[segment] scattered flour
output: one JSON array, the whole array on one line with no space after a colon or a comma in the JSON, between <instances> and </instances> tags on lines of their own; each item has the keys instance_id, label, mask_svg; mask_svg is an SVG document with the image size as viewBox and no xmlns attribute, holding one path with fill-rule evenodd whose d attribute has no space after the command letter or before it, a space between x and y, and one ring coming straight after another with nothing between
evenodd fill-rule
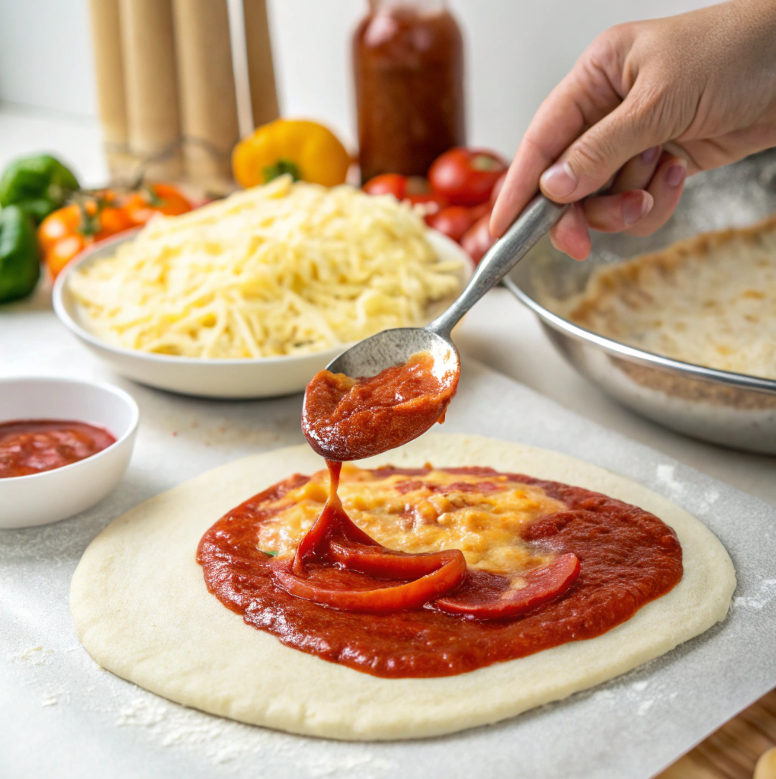
<instances>
[{"instance_id":1,"label":"scattered flour","mask_svg":"<svg viewBox=\"0 0 776 779\"><path fill-rule=\"evenodd\" d=\"M662 463L657 465L656 470L656 480L658 485L664 488L670 497L676 500L680 500L686 494L686 486L676 475L676 470L674 465ZM720 494L718 490L714 488L710 488L699 498L695 498L693 502L693 507L695 512L702 513L708 511L719 498Z\"/></svg>"},{"instance_id":2,"label":"scattered flour","mask_svg":"<svg viewBox=\"0 0 776 779\"><path fill-rule=\"evenodd\" d=\"M228 762L245 754L260 752L265 745L261 737L252 737L249 727L234 723L184 707L180 707L158 698L143 696L134 699L122 709L116 722L121 726L134 726L146 729L154 742L164 746L176 746L202 749L209 759L218 764Z\"/></svg>"},{"instance_id":3,"label":"scattered flour","mask_svg":"<svg viewBox=\"0 0 776 779\"><path fill-rule=\"evenodd\" d=\"M771 602L776 596L776 579L764 579L760 584L757 594L752 596L739 596L734 599L733 604L733 608L744 608L748 609L761 610Z\"/></svg>"},{"instance_id":4,"label":"scattered flour","mask_svg":"<svg viewBox=\"0 0 776 779\"><path fill-rule=\"evenodd\" d=\"M48 695L43 698L41 705L43 708L57 705L58 701L57 697L52 695Z\"/></svg>"},{"instance_id":5,"label":"scattered flour","mask_svg":"<svg viewBox=\"0 0 776 779\"><path fill-rule=\"evenodd\" d=\"M656 470L657 482L668 490L671 495L678 496L684 492L684 485L675 477L675 466L668 464L658 464Z\"/></svg>"},{"instance_id":6,"label":"scattered flour","mask_svg":"<svg viewBox=\"0 0 776 779\"><path fill-rule=\"evenodd\" d=\"M134 699L121 709L116 722L119 726L131 726L144 729L153 742L164 747L180 748L197 752L217 766L235 765L240 759L259 754L269 757L280 757L294 762L302 775L318 778L351 776L366 779L382 777L394 767L391 762L379 757L367 745L347 744L305 739L304 748L300 748L300 738L286 734L236 722L184 707L153 695L145 695Z\"/></svg>"},{"instance_id":7,"label":"scattered flour","mask_svg":"<svg viewBox=\"0 0 776 779\"><path fill-rule=\"evenodd\" d=\"M654 704L654 699L648 699L639 704L637 712L639 716L646 714L649 710Z\"/></svg>"},{"instance_id":8,"label":"scattered flour","mask_svg":"<svg viewBox=\"0 0 776 779\"><path fill-rule=\"evenodd\" d=\"M49 649L45 649L41 646L34 646L7 657L8 662L15 663L26 666L34 666L47 665L51 660L55 650Z\"/></svg>"}]
</instances>

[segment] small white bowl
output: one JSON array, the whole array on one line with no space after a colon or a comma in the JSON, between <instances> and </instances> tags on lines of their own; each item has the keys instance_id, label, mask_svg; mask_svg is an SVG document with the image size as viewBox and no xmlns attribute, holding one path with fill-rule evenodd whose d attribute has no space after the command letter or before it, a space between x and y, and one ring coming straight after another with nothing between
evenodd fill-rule
<instances>
[{"instance_id":1,"label":"small white bowl","mask_svg":"<svg viewBox=\"0 0 776 779\"><path fill-rule=\"evenodd\" d=\"M236 359L206 359L157 354L123 348L110 344L89 331L88 324L81 315L77 301L68 286L68 280L76 269L114 254L120 244L134 239L135 232L120 235L85 252L58 276L53 293L53 303L56 314L66 327L116 372L146 385L187 395L214 398L262 398L286 395L303 391L311 377L352 344L345 344L307 355ZM459 245L437 231L428 230L428 239L439 255L445 259L462 260L459 276L462 289L472 275L474 266L470 258ZM444 311L457 295L440 302L428 310L428 322Z\"/></svg>"},{"instance_id":2,"label":"small white bowl","mask_svg":"<svg viewBox=\"0 0 776 779\"><path fill-rule=\"evenodd\" d=\"M32 378L0 379L0 423L18 420L44 419L82 421L104 428L116 438L116 442L91 457L56 469L19 477L0 478L0 528L20 528L52 523L74 515L98 503L114 488L124 473L132 453L139 417L139 409L131 396L122 390L107 384L96 384L69 379L40 377Z\"/></svg>"}]
</instances>

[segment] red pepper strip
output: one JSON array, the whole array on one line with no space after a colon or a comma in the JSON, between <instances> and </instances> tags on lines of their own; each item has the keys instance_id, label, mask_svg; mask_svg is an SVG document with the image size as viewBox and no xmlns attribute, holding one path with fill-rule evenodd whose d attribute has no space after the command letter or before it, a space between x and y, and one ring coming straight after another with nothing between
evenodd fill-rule
<instances>
[{"instance_id":1,"label":"red pepper strip","mask_svg":"<svg viewBox=\"0 0 776 779\"><path fill-rule=\"evenodd\" d=\"M284 567L273 569L273 575L282 588L291 595L339 610L354 612L375 613L391 613L401 610L421 608L424 604L450 591L460 583L466 574L466 563L462 553L457 549L423 556L425 562L432 556L436 557L438 567L433 572L407 583L391 587L366 590L325 589L312 584L309 580L301 578ZM386 552L375 556L387 558L400 557Z\"/></svg>"},{"instance_id":2,"label":"red pepper strip","mask_svg":"<svg viewBox=\"0 0 776 779\"><path fill-rule=\"evenodd\" d=\"M466 615L480 619L499 619L512 617L531 610L562 595L575 583L580 571L579 559L572 553L565 553L560 555L547 566L530 570L521 577L527 585L520 589L509 588L484 599L480 596L468 597L464 587L459 594L450 597L436 600L434 606L445 612Z\"/></svg>"},{"instance_id":3,"label":"red pepper strip","mask_svg":"<svg viewBox=\"0 0 776 779\"><path fill-rule=\"evenodd\" d=\"M421 554L408 554L374 546L363 547L347 546L332 541L329 548L329 558L347 569L367 574L377 579L409 579L430 574L448 562L450 552L440 552Z\"/></svg>"}]
</instances>

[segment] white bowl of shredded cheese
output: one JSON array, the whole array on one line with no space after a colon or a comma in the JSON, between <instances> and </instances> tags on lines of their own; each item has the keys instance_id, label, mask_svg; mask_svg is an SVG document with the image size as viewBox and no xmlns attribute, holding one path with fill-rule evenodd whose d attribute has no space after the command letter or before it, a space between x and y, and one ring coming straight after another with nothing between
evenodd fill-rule
<instances>
[{"instance_id":1,"label":"white bowl of shredded cheese","mask_svg":"<svg viewBox=\"0 0 776 779\"><path fill-rule=\"evenodd\" d=\"M348 185L329 189L281 178L178 217L157 217L142 230L95 246L59 276L54 289L54 309L65 326L118 373L150 386L190 395L219 398L252 398L276 396L302 391L311 377L352 343L387 328L424 325L451 303L470 277L474 266L460 246L426 226L419 215L390 196L369 196Z\"/></svg>"}]
</instances>

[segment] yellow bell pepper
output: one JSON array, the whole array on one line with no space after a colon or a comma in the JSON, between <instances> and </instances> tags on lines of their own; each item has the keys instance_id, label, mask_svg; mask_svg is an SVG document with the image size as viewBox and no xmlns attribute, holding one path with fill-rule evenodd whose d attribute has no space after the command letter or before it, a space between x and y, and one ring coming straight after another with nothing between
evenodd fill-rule
<instances>
[{"instance_id":1,"label":"yellow bell pepper","mask_svg":"<svg viewBox=\"0 0 776 779\"><path fill-rule=\"evenodd\" d=\"M238 183L245 187L249 187L265 183L280 175L291 174L294 179L330 186L344 183L351 159L343 145L329 129L313 121L279 119L257 128L252 135L241 140L234 149L232 157L233 172Z\"/></svg>"}]
</instances>

